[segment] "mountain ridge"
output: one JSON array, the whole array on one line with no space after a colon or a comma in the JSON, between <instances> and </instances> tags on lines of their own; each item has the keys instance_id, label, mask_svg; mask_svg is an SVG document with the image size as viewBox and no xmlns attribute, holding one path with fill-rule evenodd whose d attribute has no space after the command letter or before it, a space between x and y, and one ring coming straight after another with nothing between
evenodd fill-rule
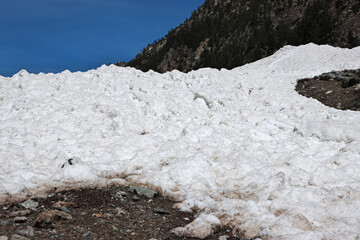
<instances>
[{"instance_id":1,"label":"mountain ridge","mask_svg":"<svg viewBox=\"0 0 360 240\"><path fill-rule=\"evenodd\" d=\"M328 44L334 46L351 48L360 45L360 25L359 16L360 2L356 0L345 1L341 0L326 1L322 0L281 0L274 2L267 0L263 1L253 0L246 1L234 0L206 0L204 4L194 11L191 17L178 27L169 31L167 35L144 48L134 59L127 63L121 62L115 65L134 67L143 71L153 70L161 73L175 69L186 72L200 68L206 67L231 69L257 60L270 55L285 45L300 45L312 42L318 44Z\"/></svg>"}]
</instances>

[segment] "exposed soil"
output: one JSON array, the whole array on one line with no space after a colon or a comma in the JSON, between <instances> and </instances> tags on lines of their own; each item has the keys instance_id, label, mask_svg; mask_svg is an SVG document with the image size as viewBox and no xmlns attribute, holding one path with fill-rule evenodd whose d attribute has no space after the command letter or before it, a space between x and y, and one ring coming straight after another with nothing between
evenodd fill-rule
<instances>
[{"instance_id":1,"label":"exposed soil","mask_svg":"<svg viewBox=\"0 0 360 240\"><path fill-rule=\"evenodd\" d=\"M0 238L5 235L9 239L47 239L103 239L109 240L116 239L167 240L194 239L177 236L171 233L171 229L184 226L189 223L194 219L194 214L182 212L172 208L175 203L162 196L157 196L149 197L141 195L132 188L123 186L113 186L106 188L101 188L72 190L51 194L46 198L33 198L33 203L38 203L38 206L29 208L24 207L21 203L14 203L1 206L0 211ZM224 228L205 239L243 239L239 237L232 236L230 228ZM226 234L229 238L224 238Z\"/></svg>"},{"instance_id":2,"label":"exposed soil","mask_svg":"<svg viewBox=\"0 0 360 240\"><path fill-rule=\"evenodd\" d=\"M309 79L303 79L299 80L296 87L296 91L302 95L313 98L319 101L325 105L331 107L342 110L349 110L360 111L360 69L356 70L347 70L338 72L334 71L329 73L325 73L319 76Z\"/></svg>"}]
</instances>

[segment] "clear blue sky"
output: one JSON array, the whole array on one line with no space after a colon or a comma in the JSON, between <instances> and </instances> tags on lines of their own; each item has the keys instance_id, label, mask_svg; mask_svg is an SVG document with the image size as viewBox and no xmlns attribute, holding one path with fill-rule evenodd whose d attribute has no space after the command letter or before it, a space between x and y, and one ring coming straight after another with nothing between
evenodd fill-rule
<instances>
[{"instance_id":1,"label":"clear blue sky","mask_svg":"<svg viewBox=\"0 0 360 240\"><path fill-rule=\"evenodd\" d=\"M185 19L190 17L192 12L205 2L204 0L83 0L0 0L0 76L11 76L23 68L32 73L45 72L58 72L68 69L72 71L83 71L94 68L104 64L130 60L148 44L165 35L171 28L183 23Z\"/></svg>"}]
</instances>

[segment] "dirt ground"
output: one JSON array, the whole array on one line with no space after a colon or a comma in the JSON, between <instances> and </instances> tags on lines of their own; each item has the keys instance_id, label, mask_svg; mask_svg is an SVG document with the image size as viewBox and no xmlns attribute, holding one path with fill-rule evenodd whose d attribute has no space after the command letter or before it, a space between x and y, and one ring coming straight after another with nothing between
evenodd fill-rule
<instances>
[{"instance_id":1,"label":"dirt ground","mask_svg":"<svg viewBox=\"0 0 360 240\"><path fill-rule=\"evenodd\" d=\"M309 79L305 79L299 80L296 87L296 91L300 94L310 98L313 98L330 107L342 110L347 110L360 111L360 69L358 70L348 70L336 72L325 73L319 76Z\"/></svg>"},{"instance_id":2,"label":"dirt ground","mask_svg":"<svg viewBox=\"0 0 360 240\"><path fill-rule=\"evenodd\" d=\"M113 240L117 239L166 240L194 239L192 238L179 237L171 233L171 229L184 226L194 220L194 214L181 212L172 208L175 203L161 196L145 196L140 194L132 188L123 186L112 186L107 188L101 188L73 190L50 194L48 198L32 198L30 204L36 205L24 207L24 204L16 203L1 206L0 213L0 238L5 235L9 239L18 239L22 240L31 239L83 239L87 240L96 239ZM226 227L205 239L219 239L224 240L243 239L231 235L232 230Z\"/></svg>"}]
</instances>

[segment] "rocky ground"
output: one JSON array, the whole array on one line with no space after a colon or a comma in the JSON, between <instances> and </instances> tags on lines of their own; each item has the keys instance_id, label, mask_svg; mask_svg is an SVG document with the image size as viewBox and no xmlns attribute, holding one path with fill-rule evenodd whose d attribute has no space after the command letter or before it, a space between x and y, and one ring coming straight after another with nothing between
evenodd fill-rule
<instances>
[{"instance_id":1,"label":"rocky ground","mask_svg":"<svg viewBox=\"0 0 360 240\"><path fill-rule=\"evenodd\" d=\"M305 79L299 80L296 87L296 91L302 95L316 99L325 105L342 110L349 110L360 111L360 69L356 70L335 71L323 74L310 79Z\"/></svg>"},{"instance_id":2,"label":"rocky ground","mask_svg":"<svg viewBox=\"0 0 360 240\"><path fill-rule=\"evenodd\" d=\"M184 226L194 220L194 214L181 212L172 208L175 203L149 189L138 187L113 186L106 188L82 189L65 191L51 194L46 198L33 198L23 202L8 204L0 207L0 240L54 239L79 239L86 240L99 239L110 240L114 239L169 240L191 239L193 238L180 237L171 233L171 229ZM230 240L243 238L232 236L230 228L224 228L205 239Z\"/></svg>"}]
</instances>

